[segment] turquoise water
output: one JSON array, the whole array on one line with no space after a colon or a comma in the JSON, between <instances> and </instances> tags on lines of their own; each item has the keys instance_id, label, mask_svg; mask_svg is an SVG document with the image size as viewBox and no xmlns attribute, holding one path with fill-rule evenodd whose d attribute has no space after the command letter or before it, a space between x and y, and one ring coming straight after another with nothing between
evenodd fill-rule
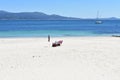
<instances>
[{"instance_id":1,"label":"turquoise water","mask_svg":"<svg viewBox=\"0 0 120 80\"><path fill-rule=\"evenodd\" d=\"M45 37L49 35L53 36L54 37L63 37L76 36L74 37L81 36L111 36L115 34L118 35L120 34L120 20L103 20L103 23L101 24L95 24L95 20L64 20L58 21L60 20L54 21L48 21L32 20L1 20L0 23L0 37Z\"/></svg>"}]
</instances>

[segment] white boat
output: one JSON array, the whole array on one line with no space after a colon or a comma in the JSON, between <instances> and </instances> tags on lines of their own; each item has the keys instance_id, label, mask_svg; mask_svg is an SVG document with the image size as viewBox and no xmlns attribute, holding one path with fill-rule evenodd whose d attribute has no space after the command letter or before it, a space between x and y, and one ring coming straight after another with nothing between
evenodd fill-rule
<instances>
[{"instance_id":1,"label":"white boat","mask_svg":"<svg viewBox=\"0 0 120 80\"><path fill-rule=\"evenodd\" d=\"M100 20L96 20L96 22L94 23L98 24L102 24L102 21Z\"/></svg>"}]
</instances>

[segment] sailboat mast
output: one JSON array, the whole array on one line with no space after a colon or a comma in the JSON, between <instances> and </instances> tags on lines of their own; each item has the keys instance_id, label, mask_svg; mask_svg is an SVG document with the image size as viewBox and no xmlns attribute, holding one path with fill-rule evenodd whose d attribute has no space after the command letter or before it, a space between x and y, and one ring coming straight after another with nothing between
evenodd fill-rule
<instances>
[{"instance_id":1,"label":"sailboat mast","mask_svg":"<svg viewBox=\"0 0 120 80\"><path fill-rule=\"evenodd\" d=\"M99 11L97 11L97 20L99 17L98 18L99 15Z\"/></svg>"},{"instance_id":2,"label":"sailboat mast","mask_svg":"<svg viewBox=\"0 0 120 80\"><path fill-rule=\"evenodd\" d=\"M95 23L97 24L101 24L102 22L103 21L99 20L99 11L97 11L97 18Z\"/></svg>"}]
</instances>

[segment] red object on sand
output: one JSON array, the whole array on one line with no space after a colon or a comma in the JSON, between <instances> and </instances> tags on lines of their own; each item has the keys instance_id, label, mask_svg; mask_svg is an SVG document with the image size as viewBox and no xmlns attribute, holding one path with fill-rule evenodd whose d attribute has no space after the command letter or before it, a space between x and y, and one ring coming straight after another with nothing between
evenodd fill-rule
<instances>
[{"instance_id":1,"label":"red object on sand","mask_svg":"<svg viewBox=\"0 0 120 80\"><path fill-rule=\"evenodd\" d=\"M52 47L56 47L61 45L63 41L64 40L60 40L58 41L54 41L56 42L52 43Z\"/></svg>"}]
</instances>

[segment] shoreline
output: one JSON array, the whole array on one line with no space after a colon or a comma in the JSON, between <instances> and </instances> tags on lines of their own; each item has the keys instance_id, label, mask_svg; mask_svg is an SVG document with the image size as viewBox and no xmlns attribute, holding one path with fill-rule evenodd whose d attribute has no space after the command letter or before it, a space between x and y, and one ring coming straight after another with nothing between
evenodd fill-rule
<instances>
[{"instance_id":1,"label":"shoreline","mask_svg":"<svg viewBox=\"0 0 120 80\"><path fill-rule=\"evenodd\" d=\"M82 38L86 37L90 38L88 37L94 37L92 38L97 37L95 38L100 37L116 37L117 35L116 36L110 35L108 36L50 36L52 38L80 38L84 37ZM3 38L47 38L48 36L43 36L37 37L39 36L35 37L34 36L32 37L0 37L0 39Z\"/></svg>"}]
</instances>

